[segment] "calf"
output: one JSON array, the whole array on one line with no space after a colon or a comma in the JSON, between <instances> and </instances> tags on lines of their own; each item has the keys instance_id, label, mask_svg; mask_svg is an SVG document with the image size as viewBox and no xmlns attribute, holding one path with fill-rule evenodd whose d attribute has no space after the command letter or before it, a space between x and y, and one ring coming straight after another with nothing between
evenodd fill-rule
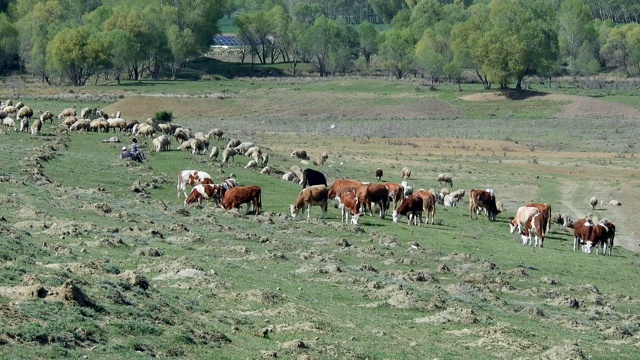
<instances>
[{"instance_id":1,"label":"calf","mask_svg":"<svg viewBox=\"0 0 640 360\"><path fill-rule=\"evenodd\" d=\"M520 233L522 237L523 245L527 245L531 246L531 241L532 237L535 237L534 247L538 247L542 248L544 240L546 227L545 218L543 213L538 212L530 215L524 223Z\"/></svg>"},{"instance_id":2,"label":"calf","mask_svg":"<svg viewBox=\"0 0 640 360\"><path fill-rule=\"evenodd\" d=\"M596 247L596 254L598 254L598 245L600 248L600 252L602 255L606 255L608 249L610 257L612 249L615 235L615 226L605 219L603 222L596 224L592 227L591 235L588 240L585 241L585 252L591 253L593 248Z\"/></svg>"},{"instance_id":3,"label":"calf","mask_svg":"<svg viewBox=\"0 0 640 360\"><path fill-rule=\"evenodd\" d=\"M414 194L422 198L423 204L423 211L426 215L425 224L429 223L430 218L432 225L435 224L436 202L437 197L434 193L420 189Z\"/></svg>"},{"instance_id":4,"label":"calf","mask_svg":"<svg viewBox=\"0 0 640 360\"><path fill-rule=\"evenodd\" d=\"M585 244L587 240L591 238L591 233L593 229L593 225L591 221L583 218L574 223L574 244L573 249L575 252L579 244L582 249L582 244Z\"/></svg>"},{"instance_id":5,"label":"calf","mask_svg":"<svg viewBox=\"0 0 640 360\"><path fill-rule=\"evenodd\" d=\"M203 183L211 179L211 177L208 173L196 170L183 170L178 173L177 187L178 195L179 199L181 191L187 199L186 189L186 185L190 185L192 186Z\"/></svg>"},{"instance_id":6,"label":"calf","mask_svg":"<svg viewBox=\"0 0 640 360\"><path fill-rule=\"evenodd\" d=\"M393 222L397 222L403 216L407 216L409 226L412 223L417 226L420 226L421 222L421 218L423 210L423 200L420 196L416 195L412 195L403 199L398 209L393 211Z\"/></svg>"},{"instance_id":7,"label":"calf","mask_svg":"<svg viewBox=\"0 0 640 360\"><path fill-rule=\"evenodd\" d=\"M348 192L344 192L339 196L341 215L341 220L343 223L347 223L349 214L351 214L351 223L357 226L360 215L359 208L355 192L350 191Z\"/></svg>"},{"instance_id":8,"label":"calf","mask_svg":"<svg viewBox=\"0 0 640 360\"><path fill-rule=\"evenodd\" d=\"M494 193L488 191L476 189L471 189L469 193L469 216L472 220L474 213L477 220L478 216L477 210L482 209L486 209L489 221L495 221L498 213L500 212L497 207Z\"/></svg>"},{"instance_id":9,"label":"calf","mask_svg":"<svg viewBox=\"0 0 640 360\"><path fill-rule=\"evenodd\" d=\"M322 210L321 218L325 218L327 210L328 198L328 188L324 185L317 185L302 189L294 203L290 207L291 215L294 219L300 211L304 212L306 206L307 214L307 219L310 219L310 210L313 205L319 205Z\"/></svg>"},{"instance_id":10,"label":"calf","mask_svg":"<svg viewBox=\"0 0 640 360\"><path fill-rule=\"evenodd\" d=\"M380 205L380 218L383 220L388 206L389 194L387 187L383 184L363 184L356 189L356 199L359 205L364 207L364 212L368 211L371 217L373 216L372 209L372 202Z\"/></svg>"},{"instance_id":11,"label":"calf","mask_svg":"<svg viewBox=\"0 0 640 360\"><path fill-rule=\"evenodd\" d=\"M389 200L392 204L392 208L395 210L400 203L403 199L404 197L404 188L401 184L395 183L386 183L385 185L387 188L389 192Z\"/></svg>"},{"instance_id":12,"label":"calf","mask_svg":"<svg viewBox=\"0 0 640 360\"><path fill-rule=\"evenodd\" d=\"M246 203L251 205L247 209L247 214L252 206L256 215L258 215L262 206L261 201L261 188L257 186L238 186L227 190L221 202L224 209L229 210L233 208L239 208L241 205Z\"/></svg>"},{"instance_id":13,"label":"calf","mask_svg":"<svg viewBox=\"0 0 640 360\"><path fill-rule=\"evenodd\" d=\"M337 198L340 203L341 200L341 195L346 192L354 192L362 183L359 181L353 180L343 179L341 180L336 180L329 189L328 194L328 199L331 200Z\"/></svg>"},{"instance_id":14,"label":"calf","mask_svg":"<svg viewBox=\"0 0 640 360\"><path fill-rule=\"evenodd\" d=\"M212 184L199 184L194 186L191 192L184 202L184 206L190 204L196 201L201 205L203 199L209 200L213 200L217 205L220 201L219 193L219 189L220 185Z\"/></svg>"},{"instance_id":15,"label":"calf","mask_svg":"<svg viewBox=\"0 0 640 360\"><path fill-rule=\"evenodd\" d=\"M517 228L520 234L523 228L523 224L533 215L540 213L540 210L534 207L525 206L518 208L516 214L509 224L510 228L510 232L512 235Z\"/></svg>"},{"instance_id":16,"label":"calf","mask_svg":"<svg viewBox=\"0 0 640 360\"><path fill-rule=\"evenodd\" d=\"M313 169L308 168L303 171L302 175L302 188L309 186L319 185L323 185L327 186L326 176L321 172L317 171Z\"/></svg>"},{"instance_id":17,"label":"calf","mask_svg":"<svg viewBox=\"0 0 640 360\"><path fill-rule=\"evenodd\" d=\"M545 233L548 233L550 231L551 217L551 206L547 204L541 203L529 203L524 206L530 207L534 207L538 209L543 216L545 227Z\"/></svg>"}]
</instances>

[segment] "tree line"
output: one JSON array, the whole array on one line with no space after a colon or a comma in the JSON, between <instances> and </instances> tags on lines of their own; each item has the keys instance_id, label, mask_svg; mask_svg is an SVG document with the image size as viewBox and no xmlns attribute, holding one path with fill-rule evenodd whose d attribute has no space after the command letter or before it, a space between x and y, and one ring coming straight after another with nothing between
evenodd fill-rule
<instances>
[{"instance_id":1,"label":"tree line","mask_svg":"<svg viewBox=\"0 0 640 360\"><path fill-rule=\"evenodd\" d=\"M239 36L248 44L247 51L253 62L266 63L283 62L289 64L294 74L299 63L309 63L320 76L339 75L350 73L371 73L373 66L400 79L410 74L426 77L434 83L443 78L460 81L463 73L472 73L486 88L515 86L520 89L524 77L533 74L544 77L568 74L575 77L593 75L604 69L617 68L630 77L640 75L640 27L637 22L640 6L636 0L242 0L0 0L0 71L16 68L39 77L44 82L61 81L80 86L99 78L140 80L143 76L156 80L165 71L174 78L189 60L200 56L208 50L213 35L219 32L218 19L234 16ZM387 24L384 31L377 30L380 22Z\"/></svg>"}]
</instances>

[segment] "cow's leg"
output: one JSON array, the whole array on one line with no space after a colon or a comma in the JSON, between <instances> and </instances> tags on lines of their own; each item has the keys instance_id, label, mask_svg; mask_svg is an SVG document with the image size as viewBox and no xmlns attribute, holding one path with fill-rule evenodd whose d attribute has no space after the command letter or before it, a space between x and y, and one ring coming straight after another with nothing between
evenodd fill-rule
<instances>
[{"instance_id":1,"label":"cow's leg","mask_svg":"<svg viewBox=\"0 0 640 360\"><path fill-rule=\"evenodd\" d=\"M310 220L310 213L312 205L312 203L308 203L306 206L307 210L306 208L307 214L307 219Z\"/></svg>"},{"instance_id":2,"label":"cow's leg","mask_svg":"<svg viewBox=\"0 0 640 360\"><path fill-rule=\"evenodd\" d=\"M321 211L322 209L321 219L324 219L326 216L328 204L328 201L323 201L321 204Z\"/></svg>"}]
</instances>

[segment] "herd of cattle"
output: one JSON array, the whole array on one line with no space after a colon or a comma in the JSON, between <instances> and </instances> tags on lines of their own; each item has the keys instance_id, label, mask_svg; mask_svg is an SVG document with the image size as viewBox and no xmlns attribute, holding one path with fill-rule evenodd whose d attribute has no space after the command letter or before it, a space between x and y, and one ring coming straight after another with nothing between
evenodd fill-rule
<instances>
[{"instance_id":1,"label":"herd of cattle","mask_svg":"<svg viewBox=\"0 0 640 360\"><path fill-rule=\"evenodd\" d=\"M338 202L342 222L357 225L361 216L368 214L373 217L373 205L377 205L379 217L384 220L387 210L392 209L392 221L397 222L405 216L409 225L421 226L424 213L426 224L435 224L436 204L443 204L444 195L433 190L418 189L415 194L405 180L401 183L373 183L347 179L336 180L329 188L325 175L317 170L305 169L301 183L303 188L290 206L290 214L293 219L306 211L309 220L312 206L319 206L321 210L321 218L325 218L329 202L334 199ZM257 216L262 207L261 200L261 188L257 186L242 186L232 177L219 184L214 183L210 175L205 172L194 170L184 170L178 174L178 198L182 192L185 197L184 205L197 202L201 204L203 200L210 200L228 210L248 204L247 213L252 210ZM511 234L517 230L522 239L522 244L542 248L546 234L550 231L552 220L551 206L547 204L529 203L519 209L509 224ZM589 219L582 218L572 225L574 233L574 252L579 246L583 252L592 253L593 249L598 253L611 255L615 234L615 226L607 220L596 223ZM471 189L468 194L469 200L469 217L477 219L479 214L484 213L489 220L494 221L502 209L492 189L483 190ZM465 191L461 189L455 193L454 206L464 197ZM188 196L186 192L186 185L194 186Z\"/></svg>"}]
</instances>

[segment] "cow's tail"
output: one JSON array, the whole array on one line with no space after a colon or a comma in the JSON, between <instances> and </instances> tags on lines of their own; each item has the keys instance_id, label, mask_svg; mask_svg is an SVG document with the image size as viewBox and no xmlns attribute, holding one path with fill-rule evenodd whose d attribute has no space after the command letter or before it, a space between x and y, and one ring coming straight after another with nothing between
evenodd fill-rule
<instances>
[{"instance_id":1,"label":"cow's tail","mask_svg":"<svg viewBox=\"0 0 640 360\"><path fill-rule=\"evenodd\" d=\"M178 193L178 199L180 196L180 191L183 185L182 182L182 174L180 170L178 173L177 189Z\"/></svg>"},{"instance_id":2,"label":"cow's tail","mask_svg":"<svg viewBox=\"0 0 640 360\"><path fill-rule=\"evenodd\" d=\"M257 201L255 212L256 217L257 216L259 212L260 209L262 209L261 194L262 191L261 190L258 192Z\"/></svg>"}]
</instances>

